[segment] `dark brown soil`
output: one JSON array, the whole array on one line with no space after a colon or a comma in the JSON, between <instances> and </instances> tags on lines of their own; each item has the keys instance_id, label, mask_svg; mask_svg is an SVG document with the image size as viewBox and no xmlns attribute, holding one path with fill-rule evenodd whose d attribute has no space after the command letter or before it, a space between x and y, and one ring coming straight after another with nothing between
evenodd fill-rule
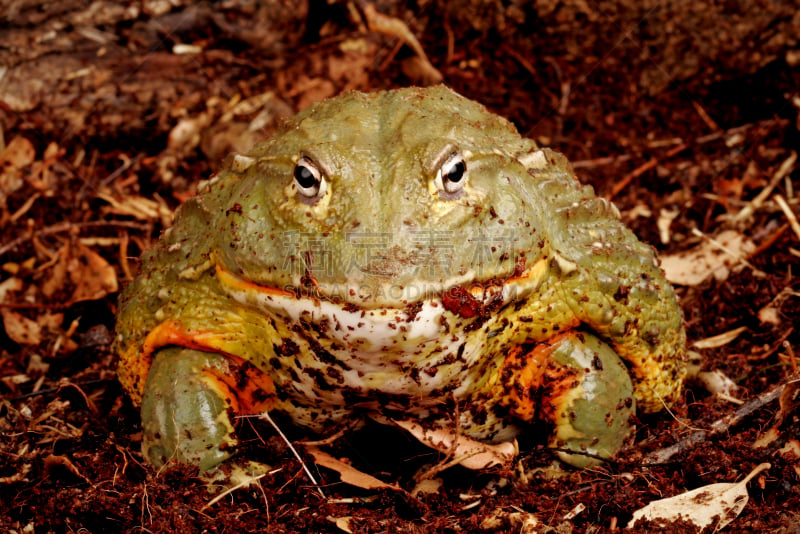
<instances>
[{"instance_id":1,"label":"dark brown soil","mask_svg":"<svg viewBox=\"0 0 800 534\"><path fill-rule=\"evenodd\" d=\"M738 481L764 461L772 465L747 484L750 501L729 529L738 532L800 532L800 463L796 380L800 322L800 229L790 216L800 213L795 153L800 147L800 1L763 0L758 2L561 1L353 2L302 1L144 2L5 1L0 4L0 310L0 530L7 532L608 532L620 529L648 502L713 483ZM351 89L368 90L433 83L438 79L513 121L524 134L567 154L583 180L617 203L632 230L666 256L699 248L725 231L734 231L754 244L728 273L679 288L690 343L740 328L739 335L697 350L705 371L719 370L739 386L729 395L747 403L766 393L785 391L735 415L740 405L691 381L675 410L642 418L634 441L615 461L588 471L569 470L552 477L552 455L533 438L523 442L519 463L511 469L475 473L456 467L441 474L442 486L432 494L356 489L303 453L326 498L320 496L284 442L264 422L243 422L244 456L274 466L258 484L232 492L217 502L192 470L153 471L141 458L139 416L116 382L112 343L118 287L134 276L141 252L151 247L176 206L191 195L231 150L240 151L268 136L279 120L317 100ZM416 474L440 459L398 431L372 426L343 437L328 452L410 492ZM694 439L657 466L645 466L648 455L690 437ZM669 532L696 532L684 519L668 525ZM422 59L410 36L417 37L431 64ZM294 430L289 437L296 442L310 438ZM661 233L657 222L675 218Z\"/></svg>"}]
</instances>

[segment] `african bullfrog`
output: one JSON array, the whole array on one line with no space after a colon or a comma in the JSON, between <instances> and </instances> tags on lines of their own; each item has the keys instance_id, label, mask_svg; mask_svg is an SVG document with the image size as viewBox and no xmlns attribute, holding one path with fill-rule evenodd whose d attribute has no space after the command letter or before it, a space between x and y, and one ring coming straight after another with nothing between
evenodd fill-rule
<instances>
[{"instance_id":1,"label":"african bullfrog","mask_svg":"<svg viewBox=\"0 0 800 534\"><path fill-rule=\"evenodd\" d=\"M236 416L269 412L285 414L294 424L321 433L373 417L381 421L412 420L429 429L450 428L474 440L493 443L509 442L535 420L550 431L544 439L567 463L586 467L601 457L612 457L629 435L634 412L656 412L679 398L685 373L686 345L680 306L652 251L621 223L617 208L580 183L564 156L519 135L512 123L442 86L369 93L350 92L307 108L246 155L233 155L199 195L179 207L174 224L142 259L141 272L121 295L117 328L120 381L142 413L144 455L155 466L171 459L209 470L237 452Z\"/></svg>"}]
</instances>

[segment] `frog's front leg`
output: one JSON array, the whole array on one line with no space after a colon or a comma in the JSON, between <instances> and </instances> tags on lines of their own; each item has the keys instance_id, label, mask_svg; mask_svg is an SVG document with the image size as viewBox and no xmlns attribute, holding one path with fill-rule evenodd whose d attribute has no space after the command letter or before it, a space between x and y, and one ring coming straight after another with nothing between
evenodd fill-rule
<instances>
[{"instance_id":1,"label":"frog's front leg","mask_svg":"<svg viewBox=\"0 0 800 534\"><path fill-rule=\"evenodd\" d=\"M246 367L225 355L178 347L167 347L159 351L155 357L145 385L141 409L143 432L142 450L145 457L155 466L160 466L169 461L198 466L201 471L208 471L235 454L238 443L232 419L236 414L251 413L266 408L264 401L271 392L271 382L252 367ZM258 403L253 397L261 399Z\"/></svg>"},{"instance_id":2,"label":"frog's front leg","mask_svg":"<svg viewBox=\"0 0 800 534\"><path fill-rule=\"evenodd\" d=\"M509 355L505 365L506 378L513 381L511 392L506 401L514 414L523 419L532 420L538 404L538 415L554 426L548 442L549 447L561 449L557 454L562 461L581 468L597 464L599 460L593 457L610 458L620 449L633 428L630 421L635 411L633 388L627 369L612 348L594 335L580 332L569 332L546 343L537 344L531 351L518 350ZM571 454L563 450L589 454Z\"/></svg>"}]
</instances>

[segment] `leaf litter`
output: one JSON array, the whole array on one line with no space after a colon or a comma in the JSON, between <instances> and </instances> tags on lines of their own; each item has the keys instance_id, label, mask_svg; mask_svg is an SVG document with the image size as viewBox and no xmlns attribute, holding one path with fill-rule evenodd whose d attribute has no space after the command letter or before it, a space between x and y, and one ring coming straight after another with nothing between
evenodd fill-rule
<instances>
[{"instance_id":1,"label":"leaf litter","mask_svg":"<svg viewBox=\"0 0 800 534\"><path fill-rule=\"evenodd\" d=\"M798 342L800 238L797 234L796 104L797 64L788 61L793 20L780 5L741 16L702 2L676 14L620 1L602 16L583 2L504 8L457 3L417 11L376 4L383 21L352 3L329 2L322 20L307 19L304 2L260 19L260 3L244 16L232 5L221 6L224 16L178 0L168 6L93 4L90 18L77 3L51 15L46 6L19 9L3 38L25 46L3 47L0 105L0 315L0 434L0 525L16 531L168 531L183 530L276 531L526 531L593 532L616 529L655 496L679 493L689 479L704 485L743 465L771 462L770 476L751 486L752 499L729 529L757 532L799 523L800 502L792 489L800 480L796 386L789 387ZM635 443L618 459L591 471L553 471L549 452L527 441L512 465L471 472L456 466L440 471L429 468L457 458L447 446L433 462L401 441L375 452L377 440L355 452L338 443L328 455L370 477L409 491L430 481L431 493L340 485L341 474L317 468L328 500L312 495L301 462L315 470L313 453L298 461L267 425L254 427L243 449L277 467L204 509L211 499L195 473L182 469L151 471L141 460L138 416L117 387L110 345L116 294L113 280L128 280L179 202L191 196L229 148L267 136L275 117L341 91L425 83L425 76L438 73L453 87L515 121L525 134L567 153L583 181L615 199L633 230L666 257L699 253L700 273L683 263L677 273L692 282L678 287L692 342L739 330L703 349L700 372L723 373L744 405L732 407L693 383L672 417L648 417L639 425ZM670 24L648 24L653 54L643 64L635 39L619 40L616 30L661 16L684 19L693 32L669 34ZM767 27L773 37L756 55L739 32ZM714 68L729 60L734 78L715 70L708 79L691 65ZM702 9L731 23L703 25ZM518 32L527 18L541 24L542 32ZM680 51L681 39L694 37L692 58ZM768 108L770 98L786 93L786 107ZM755 92L749 96L724 85L743 82ZM666 72L678 93L653 80ZM388 29L366 28L365 14ZM104 31L85 27L85 20L102 21ZM753 446L761 428L769 428L760 447ZM69 55L82 49L91 62ZM369 492L370 499L354 498L352 492ZM599 62L594 50L611 51ZM735 245L719 247L730 234ZM30 32L59 39L31 38Z\"/></svg>"}]
</instances>

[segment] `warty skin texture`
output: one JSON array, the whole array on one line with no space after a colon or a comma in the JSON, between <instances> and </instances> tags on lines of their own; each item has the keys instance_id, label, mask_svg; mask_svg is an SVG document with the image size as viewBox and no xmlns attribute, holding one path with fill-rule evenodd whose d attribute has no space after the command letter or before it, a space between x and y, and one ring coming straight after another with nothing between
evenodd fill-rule
<instances>
[{"instance_id":1,"label":"warty skin texture","mask_svg":"<svg viewBox=\"0 0 800 534\"><path fill-rule=\"evenodd\" d=\"M623 444L633 411L656 412L679 397L684 376L685 338L677 297L661 273L653 252L621 224L616 208L579 183L565 157L519 136L512 124L444 87L349 94L315 105L286 123L280 132L245 156L232 157L203 193L181 206L173 226L143 259L140 276L122 294L117 330L121 382L137 405L143 398L144 448L156 465L171 457L209 469L232 454L236 442L230 415L272 410L286 414L298 424L320 432L359 418L413 418L432 428L457 427L464 435L490 443L513 439L529 420L540 418L551 423L550 445L609 457ZM296 168L308 165L325 181L316 196L303 195ZM177 403L198 408L176 417L165 417ZM579 455L561 455L577 466L592 463ZM170 361L148 377L155 357Z\"/></svg>"}]
</instances>

